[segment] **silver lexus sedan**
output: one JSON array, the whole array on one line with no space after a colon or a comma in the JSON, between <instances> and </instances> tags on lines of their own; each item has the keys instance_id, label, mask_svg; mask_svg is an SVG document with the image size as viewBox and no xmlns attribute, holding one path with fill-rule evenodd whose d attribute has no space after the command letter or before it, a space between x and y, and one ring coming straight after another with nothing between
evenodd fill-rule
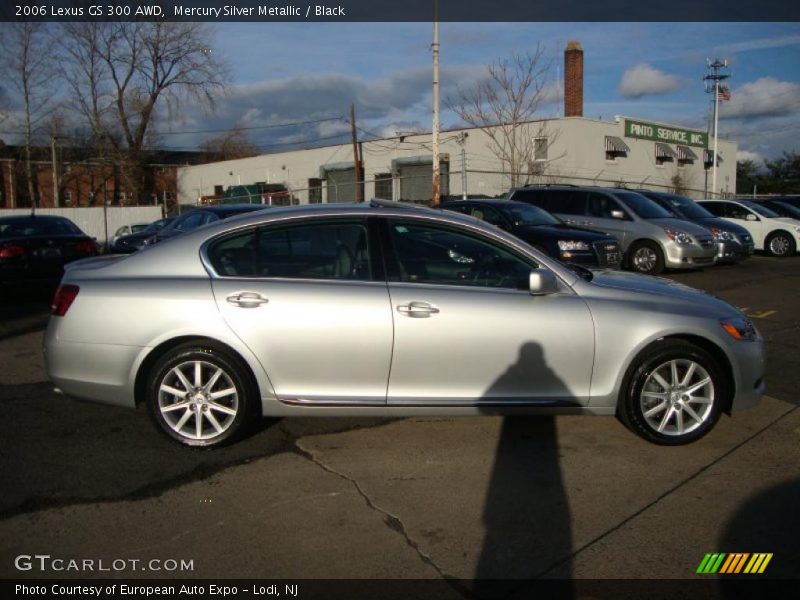
<instances>
[{"instance_id":1,"label":"silver lexus sedan","mask_svg":"<svg viewBox=\"0 0 800 600\"><path fill-rule=\"evenodd\" d=\"M158 429L182 445L212 447L233 441L261 416L383 416L547 413L617 415L633 432L656 444L675 445L696 441L713 427L721 414L753 406L764 392L764 347L759 333L738 310L717 298L664 279L613 271L593 271L560 263L500 229L467 216L382 201L364 204L301 206L255 212L213 224L132 255L98 257L71 264L56 293L44 343L48 375L67 395L130 407L145 404Z\"/></svg>"}]
</instances>

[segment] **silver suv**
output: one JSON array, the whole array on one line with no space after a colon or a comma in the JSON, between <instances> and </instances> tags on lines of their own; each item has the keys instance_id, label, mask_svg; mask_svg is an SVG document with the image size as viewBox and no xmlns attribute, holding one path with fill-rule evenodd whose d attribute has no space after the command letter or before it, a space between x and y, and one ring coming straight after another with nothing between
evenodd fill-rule
<instances>
[{"instance_id":1,"label":"silver suv","mask_svg":"<svg viewBox=\"0 0 800 600\"><path fill-rule=\"evenodd\" d=\"M625 254L625 263L628 268L641 273L658 274L666 268L673 269L694 268L713 265L716 260L717 245L709 231L702 227L673 217L659 205L639 193L623 189L592 187L562 186L529 186L512 190L507 199L531 203L556 215L568 224L587 228L613 235L618 239Z\"/></svg>"}]
</instances>

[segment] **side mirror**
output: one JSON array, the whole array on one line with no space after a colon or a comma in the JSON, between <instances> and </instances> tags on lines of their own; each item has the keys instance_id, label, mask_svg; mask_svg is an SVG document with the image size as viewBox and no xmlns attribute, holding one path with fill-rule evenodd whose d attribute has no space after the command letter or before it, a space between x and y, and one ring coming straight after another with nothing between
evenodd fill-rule
<instances>
[{"instance_id":1,"label":"side mirror","mask_svg":"<svg viewBox=\"0 0 800 600\"><path fill-rule=\"evenodd\" d=\"M749 221L757 221L759 220L757 216L751 213L748 213L746 216L746 220Z\"/></svg>"},{"instance_id":2,"label":"side mirror","mask_svg":"<svg viewBox=\"0 0 800 600\"><path fill-rule=\"evenodd\" d=\"M624 220L626 217L625 213L621 210L612 210L610 214L612 218L620 220Z\"/></svg>"},{"instance_id":3,"label":"side mirror","mask_svg":"<svg viewBox=\"0 0 800 600\"><path fill-rule=\"evenodd\" d=\"M550 271L544 268L539 268L531 271L529 277L529 290L531 295L546 295L558 292L559 288L556 276Z\"/></svg>"}]
</instances>

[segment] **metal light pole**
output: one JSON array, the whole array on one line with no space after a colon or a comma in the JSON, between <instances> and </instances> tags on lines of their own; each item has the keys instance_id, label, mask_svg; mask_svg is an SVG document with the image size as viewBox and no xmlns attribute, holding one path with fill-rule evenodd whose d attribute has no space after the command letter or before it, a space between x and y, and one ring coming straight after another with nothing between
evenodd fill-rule
<instances>
[{"instance_id":1,"label":"metal light pole","mask_svg":"<svg viewBox=\"0 0 800 600\"><path fill-rule=\"evenodd\" d=\"M713 132L714 138L713 145L712 168L712 183L711 196L714 197L718 194L716 184L717 178L718 152L718 131L719 109L719 100L721 89L720 82L729 78L730 74L720 72L722 68L727 68L727 60L723 61L716 59L712 62L709 58L707 62L708 67L712 72L703 77L706 84L706 92L714 94L714 125ZM722 90L727 91L727 87L723 85Z\"/></svg>"},{"instance_id":2,"label":"metal light pole","mask_svg":"<svg viewBox=\"0 0 800 600\"><path fill-rule=\"evenodd\" d=\"M439 70L439 13L438 0L434 0L433 42L431 46L433 57L433 104L432 137L432 205L438 205L440 197L440 163L439 154L440 107Z\"/></svg>"}]
</instances>

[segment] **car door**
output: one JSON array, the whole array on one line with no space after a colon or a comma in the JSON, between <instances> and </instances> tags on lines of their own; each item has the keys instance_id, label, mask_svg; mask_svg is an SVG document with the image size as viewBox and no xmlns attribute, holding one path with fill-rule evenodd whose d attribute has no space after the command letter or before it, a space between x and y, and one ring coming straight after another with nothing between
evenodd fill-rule
<instances>
[{"instance_id":1,"label":"car door","mask_svg":"<svg viewBox=\"0 0 800 600\"><path fill-rule=\"evenodd\" d=\"M354 404L385 404L392 347L393 326L389 297L380 259L371 253L366 219L321 219L294 225L274 224L225 237L210 246L207 253L217 275L211 279L217 305L226 323L257 357L269 377L278 398L286 402Z\"/></svg>"},{"instance_id":2,"label":"car door","mask_svg":"<svg viewBox=\"0 0 800 600\"><path fill-rule=\"evenodd\" d=\"M562 293L534 297L528 290L529 273L537 265L499 242L463 228L410 219L389 219L384 223L389 289L394 321L394 345L388 393L389 405L472 405L527 404L575 406L587 404L594 353L594 331L589 311L584 301L565 286Z\"/></svg>"},{"instance_id":3,"label":"car door","mask_svg":"<svg viewBox=\"0 0 800 600\"><path fill-rule=\"evenodd\" d=\"M578 225L603 233L609 234L617 238L623 248L627 247L628 239L632 222L627 210L614 198L605 194L594 192L587 192L586 217L584 221L578 221ZM622 214L624 218L615 218L612 213Z\"/></svg>"},{"instance_id":4,"label":"car door","mask_svg":"<svg viewBox=\"0 0 800 600\"><path fill-rule=\"evenodd\" d=\"M753 238L754 242L755 248L760 250L764 248L764 242L769 229L765 224L762 218L753 211L746 207L734 202L724 202L725 208L725 215L729 220L746 228ZM748 219L749 214L753 216Z\"/></svg>"}]
</instances>

